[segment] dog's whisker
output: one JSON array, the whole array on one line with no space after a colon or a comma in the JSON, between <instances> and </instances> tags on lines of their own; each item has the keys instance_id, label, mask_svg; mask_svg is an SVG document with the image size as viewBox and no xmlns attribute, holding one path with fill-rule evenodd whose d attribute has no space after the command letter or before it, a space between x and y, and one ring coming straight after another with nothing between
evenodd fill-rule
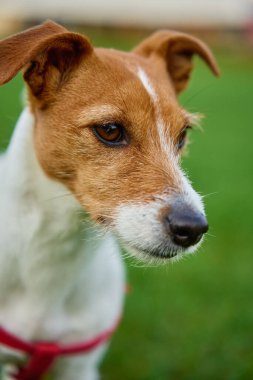
<instances>
[{"instance_id":1,"label":"dog's whisker","mask_svg":"<svg viewBox=\"0 0 253 380\"><path fill-rule=\"evenodd\" d=\"M208 233L207 231L206 236L208 236L216 238L218 237L214 235L209 232Z\"/></svg>"},{"instance_id":2,"label":"dog's whisker","mask_svg":"<svg viewBox=\"0 0 253 380\"><path fill-rule=\"evenodd\" d=\"M41 201L41 203L46 202L48 202L60 199L66 197L73 197L73 193L69 193L71 192L67 193L66 193L55 196L50 198L44 199Z\"/></svg>"},{"instance_id":3,"label":"dog's whisker","mask_svg":"<svg viewBox=\"0 0 253 380\"><path fill-rule=\"evenodd\" d=\"M208 90L208 89L212 87L212 84L208 84L204 86L203 86L197 90L187 98L184 101L184 105L187 106L188 106L190 102L198 96L202 94L203 92Z\"/></svg>"},{"instance_id":4,"label":"dog's whisker","mask_svg":"<svg viewBox=\"0 0 253 380\"><path fill-rule=\"evenodd\" d=\"M206 198L210 196L219 194L219 192L217 191L209 193L208 193L200 196L203 198Z\"/></svg>"}]
</instances>

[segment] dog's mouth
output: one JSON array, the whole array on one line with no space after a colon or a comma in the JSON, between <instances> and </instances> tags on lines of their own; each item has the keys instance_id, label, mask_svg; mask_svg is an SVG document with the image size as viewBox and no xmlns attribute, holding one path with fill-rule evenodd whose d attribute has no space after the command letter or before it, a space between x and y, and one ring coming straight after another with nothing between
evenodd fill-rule
<instances>
[{"instance_id":1,"label":"dog's mouth","mask_svg":"<svg viewBox=\"0 0 253 380\"><path fill-rule=\"evenodd\" d=\"M124 247L131 255L139 260L146 262L159 261L159 262L172 260L179 259L186 250L180 247L172 246L168 247L150 248L145 249L141 247L135 246L131 244L123 242Z\"/></svg>"},{"instance_id":2,"label":"dog's mouth","mask_svg":"<svg viewBox=\"0 0 253 380\"><path fill-rule=\"evenodd\" d=\"M199 246L208 227L201 201L198 195L192 191L195 197L191 203L185 195L179 195L169 196L166 194L158 200L151 201L144 203L139 202L122 204L116 209L113 215L112 228L113 232L120 242L122 242L129 254L142 261L150 262L151 261L170 261L177 260L186 254L194 252Z\"/></svg>"}]
</instances>

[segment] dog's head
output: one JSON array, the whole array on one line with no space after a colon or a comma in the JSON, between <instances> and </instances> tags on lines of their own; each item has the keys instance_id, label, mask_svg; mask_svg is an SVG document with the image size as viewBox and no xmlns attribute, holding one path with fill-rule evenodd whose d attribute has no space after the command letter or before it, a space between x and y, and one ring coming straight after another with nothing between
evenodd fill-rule
<instances>
[{"instance_id":1,"label":"dog's head","mask_svg":"<svg viewBox=\"0 0 253 380\"><path fill-rule=\"evenodd\" d=\"M207 229L207 224L200 196L194 191L179 165L181 153L185 144L187 131L193 122L193 117L178 104L177 96L187 85L192 67L192 58L194 54L200 55L216 76L218 71L214 58L207 46L197 39L186 34L170 31L160 31L145 40L130 53L126 53L109 49L95 49L86 37L68 31L56 23L48 22L0 42L0 84L9 81L22 68L29 92L30 106L35 117L34 141L37 157L45 173L51 178L65 184L74 194L93 220L112 229L120 239L140 257L151 257L170 258L184 252L194 251Z\"/></svg>"}]
</instances>

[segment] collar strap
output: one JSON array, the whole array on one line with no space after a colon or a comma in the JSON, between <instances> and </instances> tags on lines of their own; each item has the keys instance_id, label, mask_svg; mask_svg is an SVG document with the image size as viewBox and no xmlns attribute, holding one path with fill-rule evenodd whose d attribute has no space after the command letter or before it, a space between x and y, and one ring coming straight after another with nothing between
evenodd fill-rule
<instances>
[{"instance_id":1,"label":"collar strap","mask_svg":"<svg viewBox=\"0 0 253 380\"><path fill-rule=\"evenodd\" d=\"M84 342L80 342L76 344L63 345L53 342L30 343L10 333L2 327L0 325L0 344L12 349L20 351L30 356L28 362L24 368L19 369L18 373L13 375L16 380L42 380L43 376L53 364L57 357L71 355L88 353L104 343L111 338L119 323L119 319L112 327L93 338Z\"/></svg>"}]
</instances>

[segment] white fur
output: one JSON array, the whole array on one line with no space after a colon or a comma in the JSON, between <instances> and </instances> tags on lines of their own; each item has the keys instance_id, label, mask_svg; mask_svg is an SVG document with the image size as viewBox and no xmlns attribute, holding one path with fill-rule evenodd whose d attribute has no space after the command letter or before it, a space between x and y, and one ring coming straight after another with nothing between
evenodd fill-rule
<instances>
[{"instance_id":1,"label":"white fur","mask_svg":"<svg viewBox=\"0 0 253 380\"><path fill-rule=\"evenodd\" d=\"M143 69L139 67L138 70L138 76L141 82L149 95L154 106L156 119L156 126L158 131L160 144L162 150L170 159L170 160L175 158L172 156L172 149L170 149L170 145L168 143L168 137L166 136L166 132L168 129L162 119L162 116L161 111L159 105L159 101L158 96L150 79L146 73Z\"/></svg>"},{"instance_id":2,"label":"white fur","mask_svg":"<svg viewBox=\"0 0 253 380\"><path fill-rule=\"evenodd\" d=\"M200 243L185 249L178 246L173 243L164 227L160 217L161 209L171 207L175 201L188 205L197 212L205 213L200 196L194 191L185 175L181 172L182 187L179 191L177 195L172 196L165 193L154 196L155 200L148 202L131 202L121 205L116 209L115 216L115 228L118 234L121 239L133 254L141 260L149 261L153 262L152 252L157 261L159 260L177 257L178 260L184 253L193 253L199 247ZM159 252L159 258L155 256Z\"/></svg>"},{"instance_id":3,"label":"white fur","mask_svg":"<svg viewBox=\"0 0 253 380\"><path fill-rule=\"evenodd\" d=\"M143 69L139 67L138 70L138 76L142 83L144 87L150 96L154 104L155 103L158 101L158 98L153 86L150 81L146 73Z\"/></svg>"},{"instance_id":4,"label":"white fur","mask_svg":"<svg viewBox=\"0 0 253 380\"><path fill-rule=\"evenodd\" d=\"M166 130L165 125L161 118L160 113L158 113L157 120L157 127L159 136L160 144L162 150L170 161L175 161L175 155L173 154L173 150L168 142L168 138L166 135Z\"/></svg>"},{"instance_id":5,"label":"white fur","mask_svg":"<svg viewBox=\"0 0 253 380\"><path fill-rule=\"evenodd\" d=\"M33 144L33 117L26 108L20 118L8 150L0 162L0 295L0 324L15 334L29 340L54 340L63 343L81 341L95 336L113 325L121 313L124 289L124 274L119 249L113 237L108 233L102 236L82 211L78 203L65 187L47 178L40 167L35 155ZM106 344L86 356L67 358L58 362L54 369L55 375L54 379L69 380L95 380L97 376L97 365Z\"/></svg>"}]
</instances>

